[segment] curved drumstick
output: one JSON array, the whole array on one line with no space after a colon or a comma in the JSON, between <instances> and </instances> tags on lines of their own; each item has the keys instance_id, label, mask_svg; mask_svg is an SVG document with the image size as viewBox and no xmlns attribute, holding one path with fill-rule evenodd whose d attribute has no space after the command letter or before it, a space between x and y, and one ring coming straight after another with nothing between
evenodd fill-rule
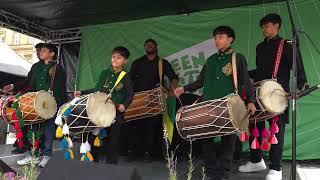
<instances>
[{"instance_id":1,"label":"curved drumstick","mask_svg":"<svg viewBox=\"0 0 320 180\"><path fill-rule=\"evenodd\" d=\"M181 106L182 108L183 106L182 102L179 96L178 98L176 95L177 100L178 99ZM170 86L173 91L175 90L172 84Z\"/></svg>"},{"instance_id":2,"label":"curved drumstick","mask_svg":"<svg viewBox=\"0 0 320 180\"><path fill-rule=\"evenodd\" d=\"M280 89L276 89L274 90L270 93L270 99L275 91L279 91L283 93L285 95L280 95L284 97L288 97L291 95L286 92Z\"/></svg>"}]
</instances>

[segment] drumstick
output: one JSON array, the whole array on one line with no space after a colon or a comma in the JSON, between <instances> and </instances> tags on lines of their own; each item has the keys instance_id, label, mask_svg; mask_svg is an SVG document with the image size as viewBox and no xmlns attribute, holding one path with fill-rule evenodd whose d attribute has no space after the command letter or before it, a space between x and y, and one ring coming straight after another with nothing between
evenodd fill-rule
<instances>
[{"instance_id":1,"label":"drumstick","mask_svg":"<svg viewBox=\"0 0 320 180\"><path fill-rule=\"evenodd\" d=\"M178 97L176 96L179 101L179 102L181 106L182 108L183 106L182 102L180 98L181 97ZM171 88L173 91L173 93L175 89L174 88L172 84L170 84Z\"/></svg>"},{"instance_id":2,"label":"drumstick","mask_svg":"<svg viewBox=\"0 0 320 180\"><path fill-rule=\"evenodd\" d=\"M275 93L277 91L279 91L283 93L283 94L280 95L283 96L290 97L291 95L284 91L280 89L277 89L273 90L270 94L270 99L274 92Z\"/></svg>"},{"instance_id":3,"label":"drumstick","mask_svg":"<svg viewBox=\"0 0 320 180\"><path fill-rule=\"evenodd\" d=\"M105 100L105 104L107 104L108 100L111 99L111 92L107 95L107 99Z\"/></svg>"}]
</instances>

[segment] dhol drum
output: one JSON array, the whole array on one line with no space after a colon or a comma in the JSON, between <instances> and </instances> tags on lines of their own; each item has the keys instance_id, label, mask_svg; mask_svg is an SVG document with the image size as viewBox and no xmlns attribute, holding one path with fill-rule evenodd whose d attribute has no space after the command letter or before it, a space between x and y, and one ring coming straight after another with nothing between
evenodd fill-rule
<instances>
[{"instance_id":1,"label":"dhol drum","mask_svg":"<svg viewBox=\"0 0 320 180\"><path fill-rule=\"evenodd\" d=\"M97 128L103 128L111 126L114 123L116 115L116 109L115 105L112 101L107 94L101 92L97 92L86 95L81 96L75 101L73 105L71 105L71 102L66 103L60 107L59 112L58 110L58 115L64 117L69 128L71 134L75 135L87 132L91 132Z\"/></svg>"},{"instance_id":2,"label":"dhol drum","mask_svg":"<svg viewBox=\"0 0 320 180\"><path fill-rule=\"evenodd\" d=\"M273 79L267 79L269 80L264 80L253 84L253 93L255 96L255 105L257 109L256 113L254 115L250 116L250 123L268 120L269 119L277 115L281 114L287 109L288 105L288 95L282 86Z\"/></svg>"},{"instance_id":3,"label":"dhol drum","mask_svg":"<svg viewBox=\"0 0 320 180\"><path fill-rule=\"evenodd\" d=\"M46 91L40 91L36 92L30 92L22 95L17 99L19 106L19 108L22 113L22 118L24 121L25 125L37 124L51 118L53 118L57 111L57 104L55 99L51 94ZM11 107L11 106L15 100L15 96L10 96L8 97L3 97L1 100L1 112L3 119L12 124L16 122L16 120L13 120L12 115L15 109Z\"/></svg>"},{"instance_id":4,"label":"dhol drum","mask_svg":"<svg viewBox=\"0 0 320 180\"><path fill-rule=\"evenodd\" d=\"M246 107L242 99L236 94L229 94L229 95L219 99L211 100L191 105L185 106L179 109L176 115L176 126L178 131L182 138L188 140L192 140L215 137L219 136L223 136L247 130L248 126L248 115Z\"/></svg>"},{"instance_id":5,"label":"dhol drum","mask_svg":"<svg viewBox=\"0 0 320 180\"><path fill-rule=\"evenodd\" d=\"M124 115L124 118L126 122L130 121L144 118L154 116L161 114L165 111L165 107L164 100L165 99L164 94L161 87L159 87L154 89L146 91L142 91L134 94L133 101L129 107L126 111Z\"/></svg>"}]
</instances>

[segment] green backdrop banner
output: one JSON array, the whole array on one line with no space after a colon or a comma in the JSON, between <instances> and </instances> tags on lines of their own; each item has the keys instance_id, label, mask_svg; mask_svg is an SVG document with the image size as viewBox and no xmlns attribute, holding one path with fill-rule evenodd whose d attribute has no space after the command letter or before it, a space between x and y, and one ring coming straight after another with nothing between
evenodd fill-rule
<instances>
[{"instance_id":1,"label":"green backdrop banner","mask_svg":"<svg viewBox=\"0 0 320 180\"><path fill-rule=\"evenodd\" d=\"M154 38L158 43L160 56L165 57L171 63L181 79L181 85L194 81L198 75L207 57L216 52L216 48L212 39L212 29L220 25L227 25L232 27L236 33L236 40L233 46L235 50L245 55L249 65L249 69L254 69L255 65L255 48L257 44L263 40L259 25L259 21L265 14L273 12L280 14L283 20L283 24L280 32L281 36L291 39L291 27L286 6L284 2L273 3L217 10L205 11L194 13L187 15L166 16L141 20L83 27L81 29L82 35L80 57L77 74L77 89L85 89L93 87L102 69L106 68L110 65L112 48L121 45L126 47L130 50L131 54L129 62L126 68L128 69L132 61L144 54L143 43L148 38ZM320 159L320 138L317 134L320 129L320 112L317 111L320 105L320 92L315 92L310 95L298 101L297 128L297 159ZM316 22L320 17L320 0L297 0L292 4L294 17L298 29L306 31L316 43L319 49L320 27ZM303 59L309 83L313 85L320 83L320 57L305 36L301 34L300 41ZM291 125L288 125L286 131L286 138L284 152L284 159L291 159ZM200 89L197 93L201 93Z\"/></svg>"}]
</instances>

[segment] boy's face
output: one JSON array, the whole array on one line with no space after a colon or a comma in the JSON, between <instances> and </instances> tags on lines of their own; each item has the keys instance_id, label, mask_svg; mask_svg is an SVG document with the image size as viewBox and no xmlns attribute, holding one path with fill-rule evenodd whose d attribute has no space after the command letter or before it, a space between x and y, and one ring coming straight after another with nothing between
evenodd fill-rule
<instances>
[{"instance_id":1,"label":"boy's face","mask_svg":"<svg viewBox=\"0 0 320 180\"><path fill-rule=\"evenodd\" d=\"M41 48L40 55L40 60L48 60L53 58L55 54L54 52L50 52L48 48Z\"/></svg>"},{"instance_id":2,"label":"boy's face","mask_svg":"<svg viewBox=\"0 0 320 180\"><path fill-rule=\"evenodd\" d=\"M263 24L261 28L262 30L263 36L267 38L272 38L278 34L279 26L279 24L277 23L273 24L275 23L270 22L269 23Z\"/></svg>"},{"instance_id":3,"label":"boy's face","mask_svg":"<svg viewBox=\"0 0 320 180\"><path fill-rule=\"evenodd\" d=\"M226 34L216 34L214 37L215 42L216 46L219 50L224 50L231 46L231 42L232 44L233 39L232 37L228 37L228 35Z\"/></svg>"},{"instance_id":4,"label":"boy's face","mask_svg":"<svg viewBox=\"0 0 320 180\"><path fill-rule=\"evenodd\" d=\"M40 56L41 48L36 48L36 53L39 60L41 59Z\"/></svg>"},{"instance_id":5,"label":"boy's face","mask_svg":"<svg viewBox=\"0 0 320 180\"><path fill-rule=\"evenodd\" d=\"M126 60L123 56L116 52L115 51L112 55L111 64L112 62L112 67L115 68L122 68L127 62L127 58Z\"/></svg>"}]
</instances>

